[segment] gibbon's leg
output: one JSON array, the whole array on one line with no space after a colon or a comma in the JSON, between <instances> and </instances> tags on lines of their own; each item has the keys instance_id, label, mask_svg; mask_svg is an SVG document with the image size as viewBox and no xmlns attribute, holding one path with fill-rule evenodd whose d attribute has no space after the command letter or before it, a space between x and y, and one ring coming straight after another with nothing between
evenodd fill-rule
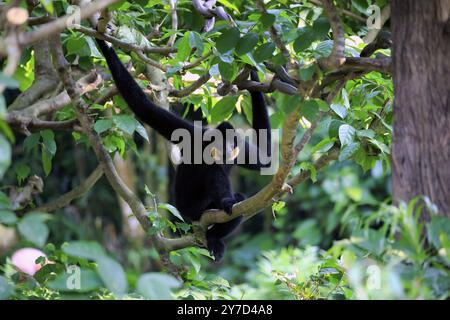
<instances>
[{"instance_id":1,"label":"gibbon's leg","mask_svg":"<svg viewBox=\"0 0 450 320\"><path fill-rule=\"evenodd\" d=\"M251 96L252 106L252 126L256 133L256 144L252 145L246 142L245 143L245 153L246 164L237 164L245 168L253 170L257 170L261 168L270 166L270 162L265 164L261 163L259 153L262 141L260 141L259 130L263 129L267 131L265 133L266 151L266 155L270 157L271 155L271 128L266 103L262 92L258 91L249 90ZM249 163L250 155L251 152L257 152L256 163L252 164ZM259 82L259 78L257 73L254 69L251 72L251 80Z\"/></svg>"},{"instance_id":2,"label":"gibbon's leg","mask_svg":"<svg viewBox=\"0 0 450 320\"><path fill-rule=\"evenodd\" d=\"M206 232L207 245L209 253L214 257L217 262L221 260L225 252L225 244L223 239L234 231L238 227L242 220L242 216L232 220L225 223L215 224Z\"/></svg>"},{"instance_id":3,"label":"gibbon's leg","mask_svg":"<svg viewBox=\"0 0 450 320\"><path fill-rule=\"evenodd\" d=\"M224 254L225 250L225 244L223 239L232 233L240 224L243 218L239 217L228 222L219 224L214 224L206 233L206 237L207 241L208 249L211 255L214 256L217 262L221 260ZM245 200L246 196L240 193L235 193L234 196L235 200L238 202Z\"/></svg>"}]
</instances>

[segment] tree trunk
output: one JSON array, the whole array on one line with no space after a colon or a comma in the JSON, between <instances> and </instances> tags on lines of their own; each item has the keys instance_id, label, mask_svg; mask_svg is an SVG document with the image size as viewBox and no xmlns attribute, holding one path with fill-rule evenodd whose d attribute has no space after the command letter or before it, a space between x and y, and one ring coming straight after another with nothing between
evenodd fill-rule
<instances>
[{"instance_id":1,"label":"tree trunk","mask_svg":"<svg viewBox=\"0 0 450 320\"><path fill-rule=\"evenodd\" d=\"M408 201L418 195L428 196L437 207L441 215L450 216L450 23L450 0L392 0L391 5L392 11L391 22L393 37L393 61L395 96L394 113L394 127L392 165L393 177L393 194L395 201Z\"/></svg>"}]
</instances>

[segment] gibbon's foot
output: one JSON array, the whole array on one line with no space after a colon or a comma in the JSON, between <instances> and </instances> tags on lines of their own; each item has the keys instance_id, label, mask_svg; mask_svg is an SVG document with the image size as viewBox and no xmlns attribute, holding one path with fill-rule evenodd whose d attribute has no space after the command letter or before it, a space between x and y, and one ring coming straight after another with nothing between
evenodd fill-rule
<instances>
[{"instance_id":1,"label":"gibbon's foot","mask_svg":"<svg viewBox=\"0 0 450 320\"><path fill-rule=\"evenodd\" d=\"M221 209L225 211L228 215L231 215L232 213L232 208L235 203L240 202L233 198L223 198L221 202Z\"/></svg>"},{"instance_id":2,"label":"gibbon's foot","mask_svg":"<svg viewBox=\"0 0 450 320\"><path fill-rule=\"evenodd\" d=\"M207 245L210 255L214 257L215 262L220 262L222 259L224 255L225 251L225 245L222 239L212 238L208 238L207 241Z\"/></svg>"}]
</instances>

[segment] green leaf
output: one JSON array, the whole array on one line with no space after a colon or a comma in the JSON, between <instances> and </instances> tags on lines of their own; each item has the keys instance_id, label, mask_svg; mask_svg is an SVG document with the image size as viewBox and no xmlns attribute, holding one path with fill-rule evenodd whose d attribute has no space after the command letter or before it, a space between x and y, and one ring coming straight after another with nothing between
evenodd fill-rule
<instances>
[{"instance_id":1,"label":"green leaf","mask_svg":"<svg viewBox=\"0 0 450 320\"><path fill-rule=\"evenodd\" d=\"M6 171L9 167L11 163L11 160L12 152L10 144L3 135L0 135L0 179L2 179Z\"/></svg>"},{"instance_id":2,"label":"green leaf","mask_svg":"<svg viewBox=\"0 0 450 320\"><path fill-rule=\"evenodd\" d=\"M333 41L331 40L327 40L320 42L316 47L314 51L315 53L315 58L318 59L327 57L331 54L333 46Z\"/></svg>"},{"instance_id":3,"label":"green leaf","mask_svg":"<svg viewBox=\"0 0 450 320\"><path fill-rule=\"evenodd\" d=\"M177 279L170 275L162 273L157 273L153 272L144 274L140 277L137 283L137 291L143 296L148 299L153 300L169 300L174 298L171 294L171 289L176 288L181 286L181 283Z\"/></svg>"},{"instance_id":4,"label":"green leaf","mask_svg":"<svg viewBox=\"0 0 450 320\"><path fill-rule=\"evenodd\" d=\"M89 241L72 241L67 245L63 247L63 250L67 255L76 257L83 258L95 261L101 257L106 255L104 250L97 242Z\"/></svg>"},{"instance_id":5,"label":"green leaf","mask_svg":"<svg viewBox=\"0 0 450 320\"><path fill-rule=\"evenodd\" d=\"M316 71L317 67L314 64L306 67L302 67L299 71L300 80L304 81L308 81L312 79L312 77Z\"/></svg>"},{"instance_id":6,"label":"green leaf","mask_svg":"<svg viewBox=\"0 0 450 320\"><path fill-rule=\"evenodd\" d=\"M100 134L108 130L112 127L113 121L110 119L101 119L97 121L96 122L94 125L94 130L99 134Z\"/></svg>"},{"instance_id":7,"label":"green leaf","mask_svg":"<svg viewBox=\"0 0 450 320\"><path fill-rule=\"evenodd\" d=\"M343 264L346 268L349 268L356 262L357 258L356 254L352 251L348 250L344 250L341 256L341 260Z\"/></svg>"},{"instance_id":8,"label":"green leaf","mask_svg":"<svg viewBox=\"0 0 450 320\"><path fill-rule=\"evenodd\" d=\"M7 225L11 225L15 224L18 220L18 219L14 212L9 211L5 210L0 210L0 223L3 224Z\"/></svg>"},{"instance_id":9,"label":"green leaf","mask_svg":"<svg viewBox=\"0 0 450 320\"><path fill-rule=\"evenodd\" d=\"M119 150L120 154L123 155L125 150L125 142L123 138L116 135L109 135L104 138L104 145L110 153Z\"/></svg>"},{"instance_id":10,"label":"green leaf","mask_svg":"<svg viewBox=\"0 0 450 320\"><path fill-rule=\"evenodd\" d=\"M72 37L67 40L66 44L67 50L67 54L79 55L79 56L83 57L87 57L91 56L91 51L89 46L85 38L76 38Z\"/></svg>"},{"instance_id":11,"label":"green leaf","mask_svg":"<svg viewBox=\"0 0 450 320\"><path fill-rule=\"evenodd\" d=\"M306 27L299 30L299 35L295 41L294 42L293 47L296 53L300 53L304 51L309 48L314 41L314 38L313 33L310 27Z\"/></svg>"},{"instance_id":12,"label":"green leaf","mask_svg":"<svg viewBox=\"0 0 450 320\"><path fill-rule=\"evenodd\" d=\"M51 0L40 0L40 2L44 8L48 13L53 14L54 9L53 5L53 1Z\"/></svg>"},{"instance_id":13,"label":"green leaf","mask_svg":"<svg viewBox=\"0 0 450 320\"><path fill-rule=\"evenodd\" d=\"M126 276L124 271L122 267L119 263L112 259L105 256L103 256L97 259L98 266L97 267L97 272L103 282L109 290L119 297L123 296L128 290L128 285Z\"/></svg>"},{"instance_id":14,"label":"green leaf","mask_svg":"<svg viewBox=\"0 0 450 320\"><path fill-rule=\"evenodd\" d=\"M220 122L228 118L233 112L235 108L237 101L238 97L234 96L229 96L222 98L220 101L215 104L212 110L211 115L211 120L215 123Z\"/></svg>"},{"instance_id":15,"label":"green leaf","mask_svg":"<svg viewBox=\"0 0 450 320\"><path fill-rule=\"evenodd\" d=\"M369 142L375 146L381 151L386 154L390 154L390 150L388 146L385 144L377 140L373 139L369 139Z\"/></svg>"},{"instance_id":16,"label":"green leaf","mask_svg":"<svg viewBox=\"0 0 450 320\"><path fill-rule=\"evenodd\" d=\"M190 31L192 32L188 32L189 34L189 40L190 48L196 48L195 55L200 56L203 54L204 50L204 42L200 34L199 33Z\"/></svg>"},{"instance_id":17,"label":"green leaf","mask_svg":"<svg viewBox=\"0 0 450 320\"><path fill-rule=\"evenodd\" d=\"M313 183L317 181L317 172L315 167L312 163L304 162L300 164L300 168L303 170L307 170L310 171L310 177Z\"/></svg>"},{"instance_id":18,"label":"green leaf","mask_svg":"<svg viewBox=\"0 0 450 320\"><path fill-rule=\"evenodd\" d=\"M42 154L42 163L45 175L48 176L51 171L52 167L52 160L53 156L44 148L43 147Z\"/></svg>"},{"instance_id":19,"label":"green leaf","mask_svg":"<svg viewBox=\"0 0 450 320\"><path fill-rule=\"evenodd\" d=\"M178 61L184 61L189 57L191 50L191 48L189 36L190 32L186 32L182 39L178 42L178 49L177 53L176 58Z\"/></svg>"},{"instance_id":20,"label":"green leaf","mask_svg":"<svg viewBox=\"0 0 450 320\"><path fill-rule=\"evenodd\" d=\"M339 104L333 104L332 103L331 108L340 118L344 119L347 115L347 109L343 106Z\"/></svg>"},{"instance_id":21,"label":"green leaf","mask_svg":"<svg viewBox=\"0 0 450 320\"><path fill-rule=\"evenodd\" d=\"M240 12L237 6L230 2L231 1L225 0L219 0L217 1L226 7L232 10L237 12L238 13Z\"/></svg>"},{"instance_id":22,"label":"green leaf","mask_svg":"<svg viewBox=\"0 0 450 320\"><path fill-rule=\"evenodd\" d=\"M98 49L96 44L93 39L94 38L88 37L85 38L85 39L87 43L90 50L90 56L98 58L102 58L102 55Z\"/></svg>"},{"instance_id":23,"label":"green leaf","mask_svg":"<svg viewBox=\"0 0 450 320\"><path fill-rule=\"evenodd\" d=\"M342 147L343 146L347 145L353 142L356 134L356 130L351 126L347 124L344 124L339 127L339 139L341 143Z\"/></svg>"},{"instance_id":24,"label":"green leaf","mask_svg":"<svg viewBox=\"0 0 450 320\"><path fill-rule=\"evenodd\" d=\"M327 111L329 108L328 104L324 101L319 99L309 99L311 100L306 100L302 101L300 107L302 116L306 117L309 121L314 121L319 111Z\"/></svg>"},{"instance_id":25,"label":"green leaf","mask_svg":"<svg viewBox=\"0 0 450 320\"><path fill-rule=\"evenodd\" d=\"M335 138L326 138L321 141L316 145L315 145L311 151L311 154L313 154L319 151L322 152L326 152L332 148L334 144L335 140Z\"/></svg>"},{"instance_id":26,"label":"green leaf","mask_svg":"<svg viewBox=\"0 0 450 320\"><path fill-rule=\"evenodd\" d=\"M450 235L450 218L442 216L432 215L430 220L427 224L427 233L428 239L433 245L437 250L443 247L442 242L441 244L440 238L441 234Z\"/></svg>"},{"instance_id":27,"label":"green leaf","mask_svg":"<svg viewBox=\"0 0 450 320\"><path fill-rule=\"evenodd\" d=\"M54 139L54 134L52 130L44 130L40 132L42 139L43 144L42 145L42 162L45 174L48 176L48 175L51 171L52 167L52 159L54 156L56 152L57 148L56 143Z\"/></svg>"},{"instance_id":28,"label":"green leaf","mask_svg":"<svg viewBox=\"0 0 450 320\"><path fill-rule=\"evenodd\" d=\"M330 105L325 101L321 99L314 99L314 100L318 106L319 110L324 111L329 111L330 107Z\"/></svg>"},{"instance_id":29,"label":"green leaf","mask_svg":"<svg viewBox=\"0 0 450 320\"><path fill-rule=\"evenodd\" d=\"M73 273L64 272L60 274L54 279L48 282L47 286L51 289L62 292L89 292L99 288L103 285L102 281L96 272L92 270L86 269L79 269L79 274ZM71 281L72 277L79 277L79 288L71 288L71 284L73 285Z\"/></svg>"},{"instance_id":30,"label":"green leaf","mask_svg":"<svg viewBox=\"0 0 450 320\"><path fill-rule=\"evenodd\" d=\"M149 142L149 139L148 134L145 128L141 123L137 122L135 131L148 142Z\"/></svg>"},{"instance_id":31,"label":"green leaf","mask_svg":"<svg viewBox=\"0 0 450 320\"><path fill-rule=\"evenodd\" d=\"M263 62L271 58L275 49L276 48L274 43L269 42L263 44L257 48L253 54L253 56L256 62Z\"/></svg>"},{"instance_id":32,"label":"green leaf","mask_svg":"<svg viewBox=\"0 0 450 320\"><path fill-rule=\"evenodd\" d=\"M56 152L57 148L56 143L54 139L54 134L52 130L47 129L40 132L40 133L42 137L43 144L46 150L47 151L48 151L50 155L54 156Z\"/></svg>"},{"instance_id":33,"label":"green leaf","mask_svg":"<svg viewBox=\"0 0 450 320\"><path fill-rule=\"evenodd\" d=\"M357 142L353 142L349 144L344 146L340 153L339 157L339 161L343 161L348 159L357 151L360 146L361 145Z\"/></svg>"},{"instance_id":34,"label":"green leaf","mask_svg":"<svg viewBox=\"0 0 450 320\"><path fill-rule=\"evenodd\" d=\"M331 28L328 18L325 16L320 16L319 18L315 20L313 24L312 29L314 35L314 39L317 40L321 40L326 37Z\"/></svg>"},{"instance_id":35,"label":"green leaf","mask_svg":"<svg viewBox=\"0 0 450 320\"><path fill-rule=\"evenodd\" d=\"M4 95L0 95L0 120L5 119L6 115L7 117L6 103Z\"/></svg>"},{"instance_id":36,"label":"green leaf","mask_svg":"<svg viewBox=\"0 0 450 320\"><path fill-rule=\"evenodd\" d=\"M17 226L20 234L27 240L33 243L39 247L44 246L49 234L49 230L47 226L44 222L46 219L46 215L41 214L37 213L28 214L21 219Z\"/></svg>"},{"instance_id":37,"label":"green leaf","mask_svg":"<svg viewBox=\"0 0 450 320\"><path fill-rule=\"evenodd\" d=\"M375 137L375 131L374 131L370 129L366 130L358 130L356 133L358 137L363 137L371 139Z\"/></svg>"},{"instance_id":38,"label":"green leaf","mask_svg":"<svg viewBox=\"0 0 450 320\"><path fill-rule=\"evenodd\" d=\"M332 119L331 120L328 125L328 134L330 138L333 138L338 136L339 127L344 124L346 123L340 120Z\"/></svg>"},{"instance_id":39,"label":"green leaf","mask_svg":"<svg viewBox=\"0 0 450 320\"><path fill-rule=\"evenodd\" d=\"M38 133L34 133L27 137L26 137L23 143L23 146L26 151L29 152L38 145L39 139L40 141L41 135Z\"/></svg>"},{"instance_id":40,"label":"green leaf","mask_svg":"<svg viewBox=\"0 0 450 320\"><path fill-rule=\"evenodd\" d=\"M362 168L364 172L365 172L371 169L375 164L376 157L371 156L367 155L363 148L359 148L352 156L355 162L359 164Z\"/></svg>"},{"instance_id":41,"label":"green leaf","mask_svg":"<svg viewBox=\"0 0 450 320\"><path fill-rule=\"evenodd\" d=\"M113 116L113 120L117 127L123 131L131 135L135 130L137 125L137 121L133 116L129 115L115 115L117 116Z\"/></svg>"},{"instance_id":42,"label":"green leaf","mask_svg":"<svg viewBox=\"0 0 450 320\"><path fill-rule=\"evenodd\" d=\"M1 191L0 192L0 209L12 210L12 206L11 202L9 198L6 194Z\"/></svg>"},{"instance_id":43,"label":"green leaf","mask_svg":"<svg viewBox=\"0 0 450 320\"><path fill-rule=\"evenodd\" d=\"M15 170L17 177L18 183L21 184L29 175L31 171L30 167L28 165L22 164L18 164L15 169Z\"/></svg>"},{"instance_id":44,"label":"green leaf","mask_svg":"<svg viewBox=\"0 0 450 320\"><path fill-rule=\"evenodd\" d=\"M237 55L243 55L248 53L252 51L256 46L258 42L259 37L258 34L250 32L240 39L237 44L235 50Z\"/></svg>"},{"instance_id":45,"label":"green leaf","mask_svg":"<svg viewBox=\"0 0 450 320\"><path fill-rule=\"evenodd\" d=\"M170 204L166 203L159 203L158 206L158 208L164 209L168 211L172 214L179 219L184 222L184 220L177 208Z\"/></svg>"},{"instance_id":46,"label":"green leaf","mask_svg":"<svg viewBox=\"0 0 450 320\"><path fill-rule=\"evenodd\" d=\"M130 43L133 43L139 46L153 46L150 42L143 34L139 32L137 28L132 28L128 26L124 25L121 25L121 26L117 28L116 35L117 38L125 40Z\"/></svg>"},{"instance_id":47,"label":"green leaf","mask_svg":"<svg viewBox=\"0 0 450 320\"><path fill-rule=\"evenodd\" d=\"M367 0L352 0L352 6L356 9L362 14L366 15L367 14L367 10L368 6Z\"/></svg>"},{"instance_id":48,"label":"green leaf","mask_svg":"<svg viewBox=\"0 0 450 320\"><path fill-rule=\"evenodd\" d=\"M281 211L285 206L287 204L283 201L277 201L272 204L272 211L277 212Z\"/></svg>"},{"instance_id":49,"label":"green leaf","mask_svg":"<svg viewBox=\"0 0 450 320\"><path fill-rule=\"evenodd\" d=\"M233 80L237 74L237 68L236 68L234 63L231 64L220 61L218 65L220 73L223 79L231 82Z\"/></svg>"},{"instance_id":50,"label":"green leaf","mask_svg":"<svg viewBox=\"0 0 450 320\"><path fill-rule=\"evenodd\" d=\"M345 88L343 88L341 94L342 92L342 100L343 98L345 108L350 109L350 102L348 97L347 92Z\"/></svg>"},{"instance_id":51,"label":"green leaf","mask_svg":"<svg viewBox=\"0 0 450 320\"><path fill-rule=\"evenodd\" d=\"M267 13L263 13L260 19L260 21L264 28L268 28L272 26L274 23L276 19L276 16L273 14Z\"/></svg>"},{"instance_id":52,"label":"green leaf","mask_svg":"<svg viewBox=\"0 0 450 320\"><path fill-rule=\"evenodd\" d=\"M9 282L5 277L1 276L0 277L0 300L5 300L9 298L10 296L14 294L14 289L13 285L9 283Z\"/></svg>"},{"instance_id":53,"label":"green leaf","mask_svg":"<svg viewBox=\"0 0 450 320\"><path fill-rule=\"evenodd\" d=\"M217 50L221 53L225 53L235 48L240 38L240 32L238 28L235 27L224 30L221 34L216 41L216 46Z\"/></svg>"}]
</instances>

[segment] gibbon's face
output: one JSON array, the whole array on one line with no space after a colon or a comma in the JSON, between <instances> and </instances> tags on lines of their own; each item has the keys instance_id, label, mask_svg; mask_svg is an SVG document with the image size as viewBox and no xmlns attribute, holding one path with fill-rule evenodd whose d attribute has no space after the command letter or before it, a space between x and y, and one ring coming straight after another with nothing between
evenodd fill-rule
<instances>
[{"instance_id":1,"label":"gibbon's face","mask_svg":"<svg viewBox=\"0 0 450 320\"><path fill-rule=\"evenodd\" d=\"M214 129L219 132L222 138L221 141L222 143L216 146L213 146L210 151L210 155L215 162L219 164L231 164L238 156L240 152L240 149L237 142L237 139L234 135L235 131L233 127L229 122L223 122Z\"/></svg>"},{"instance_id":2,"label":"gibbon's face","mask_svg":"<svg viewBox=\"0 0 450 320\"><path fill-rule=\"evenodd\" d=\"M236 159L238 156L240 152L240 148L239 147L234 145L234 143L225 143L225 145L223 149L225 149L225 152L222 151L224 150L220 150L214 146L211 150L211 156L216 162L217 163L229 163Z\"/></svg>"}]
</instances>

